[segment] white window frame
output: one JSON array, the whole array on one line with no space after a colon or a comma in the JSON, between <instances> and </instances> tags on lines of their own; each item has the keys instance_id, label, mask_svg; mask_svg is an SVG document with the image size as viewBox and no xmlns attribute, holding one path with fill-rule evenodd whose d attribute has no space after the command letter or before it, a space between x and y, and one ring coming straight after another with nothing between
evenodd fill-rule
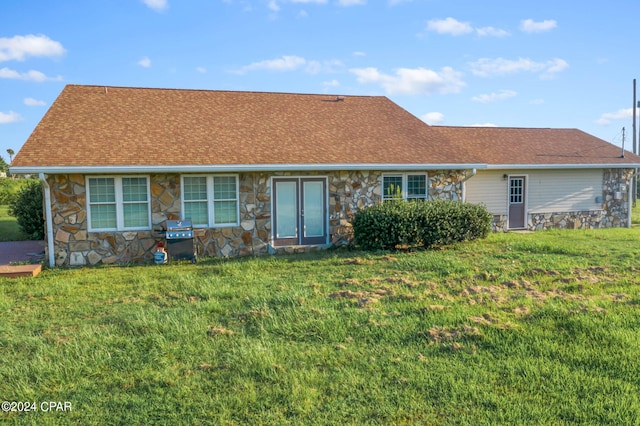
<instances>
[{"instance_id":1,"label":"white window frame","mask_svg":"<svg viewBox=\"0 0 640 426\"><path fill-rule=\"evenodd\" d=\"M206 183L208 218L208 224L203 224L193 225L194 228L221 228L239 226L240 222L240 195L239 176L236 174L190 174L186 175L181 175L181 217L183 220L188 219L184 215L185 211L184 188L184 178L206 177ZM225 223L219 224L215 223L215 201L236 201L236 223ZM214 178L218 177L231 177L235 178L235 199L214 199Z\"/></svg>"},{"instance_id":2,"label":"white window frame","mask_svg":"<svg viewBox=\"0 0 640 426\"><path fill-rule=\"evenodd\" d=\"M402 194L402 198L405 200L427 200L429 197L429 179L427 173L384 173L382 176L381 186L382 184L382 201L388 201L396 198L387 196L384 192L384 184L385 178L390 177L400 177L402 180L402 186L401 190ZM425 179L425 196L408 196L408 176L423 176Z\"/></svg>"},{"instance_id":3,"label":"white window frame","mask_svg":"<svg viewBox=\"0 0 640 426\"><path fill-rule=\"evenodd\" d=\"M124 175L120 176L108 175L96 175L94 176L86 176L85 180L86 196L86 203L88 227L89 232L129 231L144 231L152 229L151 199L150 182L149 176L145 175ZM91 216L90 187L89 181L92 179L114 179L115 204L116 208L116 228L96 228L92 226ZM148 225L144 227L126 227L124 224L124 205L122 185L122 180L126 178L144 178L146 181ZM141 205L144 202L134 202Z\"/></svg>"}]
</instances>

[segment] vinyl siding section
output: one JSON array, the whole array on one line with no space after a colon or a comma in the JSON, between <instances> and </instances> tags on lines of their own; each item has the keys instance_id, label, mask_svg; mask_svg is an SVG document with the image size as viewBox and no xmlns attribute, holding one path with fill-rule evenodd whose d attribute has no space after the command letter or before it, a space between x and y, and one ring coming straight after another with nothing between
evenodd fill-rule
<instances>
[{"instance_id":1,"label":"vinyl siding section","mask_svg":"<svg viewBox=\"0 0 640 426\"><path fill-rule=\"evenodd\" d=\"M528 171L528 209L529 213L545 213L594 210L602 210L602 203L596 203L595 199L603 195L603 171L599 169L587 169L583 170L562 170Z\"/></svg>"},{"instance_id":2,"label":"vinyl siding section","mask_svg":"<svg viewBox=\"0 0 640 426\"><path fill-rule=\"evenodd\" d=\"M506 215L508 210L507 201L507 180L502 176L511 175L526 176L526 200L528 213L545 213L592 210L602 210L602 204L595 202L596 198L603 195L603 169L577 169L575 170L500 170L478 171L477 175L465 183L465 198L467 202L486 205L489 211L496 215Z\"/></svg>"},{"instance_id":3,"label":"vinyl siding section","mask_svg":"<svg viewBox=\"0 0 640 426\"><path fill-rule=\"evenodd\" d=\"M474 204L484 204L491 213L498 215L507 215L507 181L503 177L505 171L497 170L490 170L488 171L478 171L474 177L465 182L465 201Z\"/></svg>"}]
</instances>

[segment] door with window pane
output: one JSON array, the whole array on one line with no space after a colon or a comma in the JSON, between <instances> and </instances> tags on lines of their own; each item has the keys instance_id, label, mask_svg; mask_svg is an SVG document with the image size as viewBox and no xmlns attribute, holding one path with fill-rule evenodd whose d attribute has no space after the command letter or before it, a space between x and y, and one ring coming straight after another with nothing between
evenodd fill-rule
<instances>
[{"instance_id":1,"label":"door with window pane","mask_svg":"<svg viewBox=\"0 0 640 426\"><path fill-rule=\"evenodd\" d=\"M325 244L327 239L326 210L326 178L278 178L273 180L274 245L296 245Z\"/></svg>"},{"instance_id":2,"label":"door with window pane","mask_svg":"<svg viewBox=\"0 0 640 426\"><path fill-rule=\"evenodd\" d=\"M525 202L526 190L526 180L524 176L509 176L508 211L508 225L510 229L521 229L525 228L526 216Z\"/></svg>"}]
</instances>

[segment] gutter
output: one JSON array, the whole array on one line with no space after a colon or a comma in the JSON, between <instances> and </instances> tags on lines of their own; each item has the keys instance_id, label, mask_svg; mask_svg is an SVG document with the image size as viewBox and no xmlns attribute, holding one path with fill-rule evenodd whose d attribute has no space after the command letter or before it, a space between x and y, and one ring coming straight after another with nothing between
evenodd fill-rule
<instances>
[{"instance_id":1,"label":"gutter","mask_svg":"<svg viewBox=\"0 0 640 426\"><path fill-rule=\"evenodd\" d=\"M142 173L203 173L240 172L313 171L336 171L347 170L351 171L364 170L388 171L409 170L429 170L487 168L487 164L463 164L459 163L439 164L415 164L367 163L355 163L343 164L330 163L326 164L249 164L215 165L156 165L102 166L17 166L9 168L13 174L22 174L44 173L51 174L119 174Z\"/></svg>"},{"instance_id":2,"label":"gutter","mask_svg":"<svg viewBox=\"0 0 640 426\"><path fill-rule=\"evenodd\" d=\"M582 164L488 164L485 168L489 170L495 170L508 169L512 170L517 169L588 169L592 168L596 169L609 168L615 169L624 168L631 168L635 169L640 167L640 163L615 163L611 164L605 163L584 163Z\"/></svg>"},{"instance_id":3,"label":"gutter","mask_svg":"<svg viewBox=\"0 0 640 426\"><path fill-rule=\"evenodd\" d=\"M49 262L49 265L52 269L55 265L54 251L53 228L52 218L51 199L51 190L44 173L39 173L39 178L42 183L44 188L45 206L45 217L47 236L47 250Z\"/></svg>"}]
</instances>

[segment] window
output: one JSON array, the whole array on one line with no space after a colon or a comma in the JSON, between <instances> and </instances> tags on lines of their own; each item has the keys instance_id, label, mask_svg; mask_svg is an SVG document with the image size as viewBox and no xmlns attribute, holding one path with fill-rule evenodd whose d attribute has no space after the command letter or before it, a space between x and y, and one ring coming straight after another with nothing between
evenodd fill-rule
<instances>
[{"instance_id":1,"label":"window","mask_svg":"<svg viewBox=\"0 0 640 426\"><path fill-rule=\"evenodd\" d=\"M150 229L150 206L148 177L87 177L87 190L89 225L89 231L126 230L143 230Z\"/></svg>"},{"instance_id":2,"label":"window","mask_svg":"<svg viewBox=\"0 0 640 426\"><path fill-rule=\"evenodd\" d=\"M183 219L190 219L195 227L237 226L239 214L238 193L238 176L217 175L215 176L182 176Z\"/></svg>"},{"instance_id":3,"label":"window","mask_svg":"<svg viewBox=\"0 0 640 426\"><path fill-rule=\"evenodd\" d=\"M402 198L410 200L426 200L428 195L427 188L427 174L390 174L388 175L383 175L383 200L389 200Z\"/></svg>"}]
</instances>

